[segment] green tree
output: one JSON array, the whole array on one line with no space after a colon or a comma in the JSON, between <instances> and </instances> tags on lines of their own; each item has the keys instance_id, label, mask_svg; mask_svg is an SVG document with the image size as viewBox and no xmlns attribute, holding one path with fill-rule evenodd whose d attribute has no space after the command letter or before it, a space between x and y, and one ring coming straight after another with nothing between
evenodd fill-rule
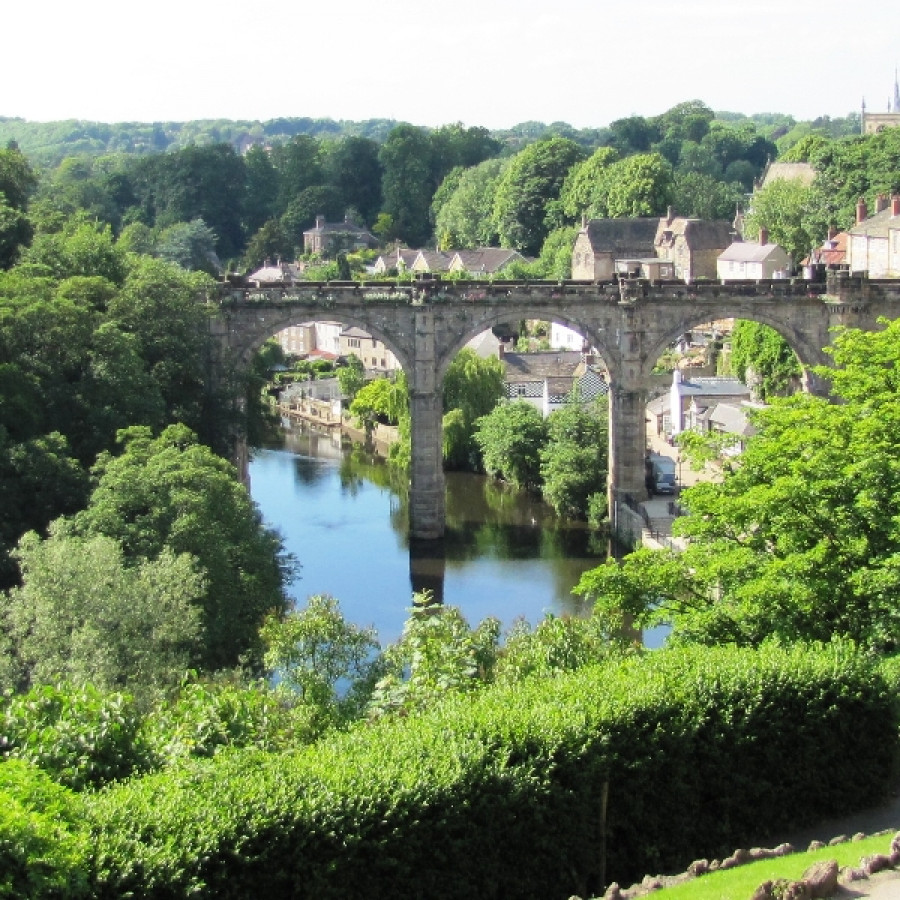
<instances>
[{"instance_id":1,"label":"green tree","mask_svg":"<svg viewBox=\"0 0 900 900\"><path fill-rule=\"evenodd\" d=\"M242 206L244 215L243 221L244 233L248 235L254 234L269 220L276 217L277 203L279 188L279 176L268 151L260 145L252 145L244 156L244 164L246 173L245 190Z\"/></svg>"},{"instance_id":2,"label":"green tree","mask_svg":"<svg viewBox=\"0 0 900 900\"><path fill-rule=\"evenodd\" d=\"M33 228L29 219L23 212L14 208L7 202L4 194L0 191L0 270L10 268L16 261L22 248L29 244L33 235Z\"/></svg>"},{"instance_id":3,"label":"green tree","mask_svg":"<svg viewBox=\"0 0 900 900\"><path fill-rule=\"evenodd\" d=\"M568 221L579 223L582 216L590 218L607 216L607 207L605 183L605 175L610 166L619 159L618 153L611 147L600 147L591 156L573 166L566 177L560 195L561 208Z\"/></svg>"},{"instance_id":4,"label":"green tree","mask_svg":"<svg viewBox=\"0 0 900 900\"><path fill-rule=\"evenodd\" d=\"M746 320L737 320L733 329L731 339L731 360L732 368L737 377L750 385L758 399L765 401L789 393L798 385L802 371L799 361L787 341L771 327Z\"/></svg>"},{"instance_id":5,"label":"green tree","mask_svg":"<svg viewBox=\"0 0 900 900\"><path fill-rule=\"evenodd\" d=\"M455 440L448 446L449 434L445 433L444 459L453 467L471 467L477 448L473 436L476 420L490 412L505 394L503 366L496 357L481 358L471 349L464 348L456 356L445 374L442 388L443 406L446 415L456 410L460 412L459 427L454 430Z\"/></svg>"},{"instance_id":6,"label":"green tree","mask_svg":"<svg viewBox=\"0 0 900 900\"><path fill-rule=\"evenodd\" d=\"M549 204L558 199L565 179L572 167L584 158L584 151L573 141L562 138L549 138L528 146L513 158L498 182L494 203L493 218L503 246L516 248L529 255L536 255L548 233L547 216Z\"/></svg>"},{"instance_id":7,"label":"green tree","mask_svg":"<svg viewBox=\"0 0 900 900\"><path fill-rule=\"evenodd\" d=\"M540 452L546 442L546 426L539 409L524 400L498 404L490 413L476 421L474 438L481 450L485 471L491 476L501 478L518 487L534 488L540 483Z\"/></svg>"},{"instance_id":8,"label":"green tree","mask_svg":"<svg viewBox=\"0 0 900 900\"><path fill-rule=\"evenodd\" d=\"M411 246L421 246L426 242L431 232L430 217L430 204L436 186L432 180L433 148L427 133L422 129L402 123L392 130L380 150L379 159L383 169L382 186L382 212L391 216L397 236Z\"/></svg>"},{"instance_id":9,"label":"green tree","mask_svg":"<svg viewBox=\"0 0 900 900\"><path fill-rule=\"evenodd\" d=\"M5 198L11 208L23 213L27 211L29 199L37 186L38 178L24 154L13 144L0 151L0 192Z\"/></svg>"},{"instance_id":10,"label":"green tree","mask_svg":"<svg viewBox=\"0 0 900 900\"><path fill-rule=\"evenodd\" d=\"M336 373L342 394L352 403L358 393L366 382L364 365L359 357L351 353L347 358L345 365L340 367Z\"/></svg>"},{"instance_id":11,"label":"green tree","mask_svg":"<svg viewBox=\"0 0 900 900\"><path fill-rule=\"evenodd\" d=\"M263 525L258 511L230 464L200 444L185 426L170 426L156 439L147 428L133 428L122 432L123 451L120 456L102 455L94 469L96 485L87 508L72 518L73 534L86 536L105 535L120 543L129 564L158 559L166 551L176 555L188 554L196 559L207 588L200 599L204 640L198 663L207 670L233 667L245 656L252 663L260 661L257 631L266 615L285 612L287 602L283 585L290 568L279 538Z\"/></svg>"},{"instance_id":12,"label":"green tree","mask_svg":"<svg viewBox=\"0 0 900 900\"><path fill-rule=\"evenodd\" d=\"M4 619L10 635L18 678L16 687L55 683L59 679L92 684L102 689L127 688L141 691L177 683L198 654L200 643L200 615L197 605L205 587L191 557L163 550L156 559L127 568L122 551L115 540L100 535L82 539L58 529L43 541L33 532L23 538L16 554L22 574L22 586L10 591Z\"/></svg>"},{"instance_id":13,"label":"green tree","mask_svg":"<svg viewBox=\"0 0 900 900\"><path fill-rule=\"evenodd\" d=\"M574 395L565 406L552 412L547 421L548 441L541 453L542 492L545 500L561 515L576 518L587 519L590 499L593 495L604 493L606 488L608 443L606 410L602 406L582 405Z\"/></svg>"},{"instance_id":14,"label":"green tree","mask_svg":"<svg viewBox=\"0 0 900 900\"><path fill-rule=\"evenodd\" d=\"M670 164L658 153L633 155L614 163L608 167L602 180L601 195L605 194L606 214L610 217L655 216L663 214L671 202L674 177Z\"/></svg>"},{"instance_id":15,"label":"green tree","mask_svg":"<svg viewBox=\"0 0 900 900\"><path fill-rule=\"evenodd\" d=\"M266 648L264 659L266 667L282 688L297 696L298 702L309 708L311 720L315 722L317 732L352 721L361 715L370 697L380 666L377 654L380 648L373 628L362 628L346 621L335 598L324 595L311 595L304 608L293 611L282 618L269 618L260 632Z\"/></svg>"},{"instance_id":16,"label":"green tree","mask_svg":"<svg viewBox=\"0 0 900 900\"><path fill-rule=\"evenodd\" d=\"M383 652L384 662L387 672L377 683L369 707L372 715L405 714L426 708L450 692L459 693L475 691L492 679L492 671L499 650L500 622L492 616L484 620L474 629L470 627L458 608L432 605L430 596L426 593L413 596L413 605L400 638Z\"/></svg>"},{"instance_id":17,"label":"green tree","mask_svg":"<svg viewBox=\"0 0 900 900\"><path fill-rule=\"evenodd\" d=\"M138 351L163 399L166 422L180 421L194 429L216 449L225 450L225 445L221 430L229 422L223 409L217 423L210 407L211 395L207 385L208 376L205 359L205 337L209 313L201 299L213 283L205 273L186 271L180 267L161 260L141 256L132 258L122 291L109 303L109 321L136 339Z\"/></svg>"},{"instance_id":18,"label":"green tree","mask_svg":"<svg viewBox=\"0 0 900 900\"><path fill-rule=\"evenodd\" d=\"M215 277L221 273L222 267L215 250L217 238L214 232L199 218L191 221L178 223L162 230L157 238L154 250L154 255L178 265L187 270L204 272Z\"/></svg>"},{"instance_id":19,"label":"green tree","mask_svg":"<svg viewBox=\"0 0 900 900\"><path fill-rule=\"evenodd\" d=\"M754 193L751 208L745 218L745 234L748 239L757 238L761 227L767 227L770 241L783 247L795 264L808 255L812 248L820 243L806 228L813 201L813 189L797 179L780 179L772 182Z\"/></svg>"},{"instance_id":20,"label":"green tree","mask_svg":"<svg viewBox=\"0 0 900 900\"><path fill-rule=\"evenodd\" d=\"M900 643L900 611L895 603L900 580L897 558L900 487L897 369L900 364L900 322L890 322L880 332L842 331L836 336L832 353L835 367L820 373L831 378L834 402L804 394L781 400L753 414L759 433L751 438L739 460L727 466L722 483L703 483L685 491L684 502L690 514L675 521L680 532L690 540L683 553L642 550L586 574L577 588L612 625L629 614L640 628L657 623L671 624L673 641L755 645L773 637L785 641L828 641L837 635L878 650L895 650Z\"/></svg>"},{"instance_id":21,"label":"green tree","mask_svg":"<svg viewBox=\"0 0 900 900\"><path fill-rule=\"evenodd\" d=\"M379 145L375 140L361 136L346 136L337 141L326 144L323 165L326 182L338 190L344 207L352 207L359 211L363 220L360 224L373 222L381 206L382 200L382 191L381 187L383 171L379 157Z\"/></svg>"},{"instance_id":22,"label":"green tree","mask_svg":"<svg viewBox=\"0 0 900 900\"><path fill-rule=\"evenodd\" d=\"M443 201L435 213L435 232L441 249L464 249L497 244L498 235L492 220L492 213L496 189L503 172L508 164L508 160L491 159L469 169L460 170L453 190Z\"/></svg>"}]
</instances>

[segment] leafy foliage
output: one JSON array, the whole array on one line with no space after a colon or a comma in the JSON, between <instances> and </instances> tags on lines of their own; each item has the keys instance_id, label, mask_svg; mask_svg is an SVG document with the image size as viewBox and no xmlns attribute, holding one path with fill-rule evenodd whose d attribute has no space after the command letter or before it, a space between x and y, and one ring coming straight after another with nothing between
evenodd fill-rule
<instances>
[{"instance_id":1,"label":"leafy foliage","mask_svg":"<svg viewBox=\"0 0 900 900\"><path fill-rule=\"evenodd\" d=\"M130 564L158 559L167 550L174 555L191 554L204 576L205 590L200 601L204 641L198 662L205 669L234 667L245 654L258 661L257 630L267 614L287 609L282 580L289 567L279 537L263 526L260 515L243 485L236 480L231 465L197 442L195 437L185 426L170 426L156 439L143 427L122 432L123 452L117 457L103 455L94 470L97 483L87 508L76 516L71 524L75 535L105 535L119 542Z\"/></svg>"},{"instance_id":2,"label":"leafy foliage","mask_svg":"<svg viewBox=\"0 0 900 900\"><path fill-rule=\"evenodd\" d=\"M71 683L39 686L23 694L10 697L0 706L3 738L0 747L5 758L26 760L48 774L56 782L76 791L99 787L112 781L120 780L146 768L148 749L139 738L141 719L132 697L119 693L103 693L90 685L78 687Z\"/></svg>"},{"instance_id":3,"label":"leafy foliage","mask_svg":"<svg viewBox=\"0 0 900 900\"><path fill-rule=\"evenodd\" d=\"M836 336L832 353L837 368L820 373L831 378L836 403L804 394L778 401L753 415L760 432L749 440L742 456L727 469L722 483L704 483L687 490L682 498L690 513L676 522L690 543L682 554L639 550L619 565L613 561L584 575L576 591L593 600L613 632L629 614L639 628L661 623L671 624L673 641L758 644L773 636L785 641L826 640L839 635L880 651L896 648L900 642L900 617L894 600L899 586L897 574L897 508L900 501L900 451L897 446L898 323L892 322L876 333L846 330Z\"/></svg>"},{"instance_id":4,"label":"leafy foliage","mask_svg":"<svg viewBox=\"0 0 900 900\"><path fill-rule=\"evenodd\" d=\"M293 611L281 618L271 618L262 626L261 637L266 646L265 665L278 681L280 687L296 695L296 702L307 708L310 721L317 733L331 726L341 725L358 718L367 701L379 669L376 653L380 648L373 629L359 627L347 622L341 613L338 601L330 596L312 594L303 609Z\"/></svg>"},{"instance_id":5,"label":"leafy foliage","mask_svg":"<svg viewBox=\"0 0 900 900\"><path fill-rule=\"evenodd\" d=\"M546 440L546 427L539 410L526 400L498 404L489 414L477 420L475 426L474 438L481 450L485 471L495 477L500 477L519 487L536 487L540 480L540 452Z\"/></svg>"}]
</instances>

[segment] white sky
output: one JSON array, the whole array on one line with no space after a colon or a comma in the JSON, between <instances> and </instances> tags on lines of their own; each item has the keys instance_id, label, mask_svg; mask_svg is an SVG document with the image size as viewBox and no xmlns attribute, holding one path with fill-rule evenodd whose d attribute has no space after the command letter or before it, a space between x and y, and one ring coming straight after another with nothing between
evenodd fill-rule
<instances>
[{"instance_id":1,"label":"white sky","mask_svg":"<svg viewBox=\"0 0 900 900\"><path fill-rule=\"evenodd\" d=\"M682 101L700 99L715 110L788 113L801 120L857 112L863 96L871 112L885 111L900 58L900 4L893 0L753 0L748 4L725 0L515 0L368 0L149 0L26 0L7 4L0 19L0 115L39 121L73 118L110 122L215 118L264 120L278 117L391 118L429 127L454 122L500 129L524 121L565 121L577 127L600 127L627 115L654 116Z\"/></svg>"}]
</instances>

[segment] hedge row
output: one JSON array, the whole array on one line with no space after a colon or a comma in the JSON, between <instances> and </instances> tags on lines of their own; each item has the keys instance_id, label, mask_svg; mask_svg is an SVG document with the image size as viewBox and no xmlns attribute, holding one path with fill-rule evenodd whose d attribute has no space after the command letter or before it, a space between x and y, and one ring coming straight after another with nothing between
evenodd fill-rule
<instances>
[{"instance_id":1,"label":"hedge row","mask_svg":"<svg viewBox=\"0 0 900 900\"><path fill-rule=\"evenodd\" d=\"M755 651L725 648L660 651L622 663L447 701L425 715L367 726L295 753L280 756L244 750L107 789L85 799L92 852L93 897L328 898L561 898L602 893L606 881L628 882L649 872L682 870L694 857L724 854L781 829L866 805L876 798L879 781L891 776L897 740L897 713L886 683L870 661L846 647L774 649ZM604 785L609 785L605 836L602 818Z\"/></svg>"}]
</instances>

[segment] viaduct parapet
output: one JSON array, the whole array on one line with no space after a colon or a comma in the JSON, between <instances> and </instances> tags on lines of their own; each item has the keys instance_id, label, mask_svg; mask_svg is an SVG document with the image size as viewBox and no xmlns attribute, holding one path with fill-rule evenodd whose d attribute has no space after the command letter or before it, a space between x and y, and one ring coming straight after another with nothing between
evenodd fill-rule
<instances>
[{"instance_id":1,"label":"viaduct parapet","mask_svg":"<svg viewBox=\"0 0 900 900\"><path fill-rule=\"evenodd\" d=\"M301 283L285 288L245 289L222 287L211 303L215 308L211 321L215 376L222 384L238 384L256 350L279 330L309 320L333 320L363 328L390 348L406 371L410 390L411 433L410 536L427 539L441 537L444 527L444 483L442 465L442 380L449 364L470 339L497 324L533 319L557 322L577 331L600 352L610 374L609 502L614 526L623 538L635 536L627 510L644 497L645 408L652 369L663 351L681 335L704 323L733 317L770 325L786 339L803 365L806 389L817 394L827 390L810 369L829 360L823 349L831 343L834 328L877 329L879 319L900 317L900 281L875 281L834 272L824 284L790 280L691 284L630 280L607 283L577 282L466 281ZM234 460L246 473L246 449L238 439Z\"/></svg>"}]
</instances>

